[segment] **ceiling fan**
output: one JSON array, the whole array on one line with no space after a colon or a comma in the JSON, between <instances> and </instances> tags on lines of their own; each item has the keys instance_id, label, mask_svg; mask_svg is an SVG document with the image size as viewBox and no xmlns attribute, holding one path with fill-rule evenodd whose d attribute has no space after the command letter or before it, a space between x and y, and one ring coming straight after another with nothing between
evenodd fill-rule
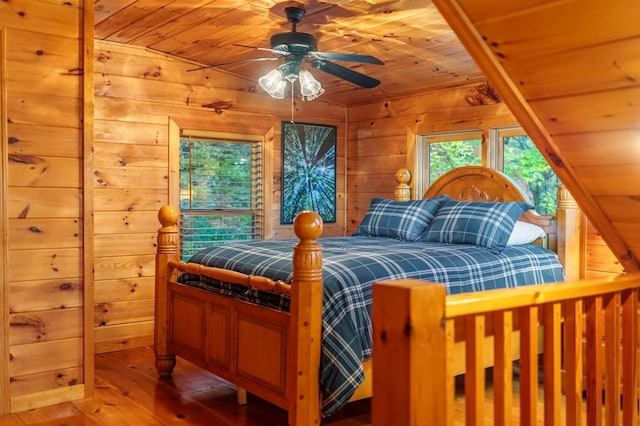
<instances>
[{"instance_id":1,"label":"ceiling fan","mask_svg":"<svg viewBox=\"0 0 640 426\"><path fill-rule=\"evenodd\" d=\"M296 31L297 26L305 15L305 10L298 7L286 7L285 11L289 22L293 25L291 31L272 35L270 39L270 48L255 47L235 44L235 45L274 53L277 57L262 57L232 62L204 66L188 70L190 71L219 67L242 63L284 59L284 64L260 79L260 85L272 96L280 98L276 93L284 92L283 84L300 80L304 96L305 87L308 77L312 79L312 96L306 95L310 98L315 98L324 91L308 71L302 69L302 62L308 63L312 67L350 82L364 88L372 88L379 85L381 81L331 61L340 61L384 65L383 61L375 57L367 55L344 53L322 52L317 50L317 38L311 34ZM265 82L265 80L270 74L273 81ZM268 89L263 83L272 85Z\"/></svg>"}]
</instances>

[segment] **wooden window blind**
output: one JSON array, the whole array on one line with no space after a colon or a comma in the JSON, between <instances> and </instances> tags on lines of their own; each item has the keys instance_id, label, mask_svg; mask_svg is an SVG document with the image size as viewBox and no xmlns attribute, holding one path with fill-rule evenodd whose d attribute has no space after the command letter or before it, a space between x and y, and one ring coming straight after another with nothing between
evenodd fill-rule
<instances>
[{"instance_id":1,"label":"wooden window blind","mask_svg":"<svg viewBox=\"0 0 640 426\"><path fill-rule=\"evenodd\" d=\"M263 232L262 143L258 141L247 141L216 139L207 139L187 136L180 139L180 196L182 256L185 260L200 249L233 240L262 239Z\"/></svg>"}]
</instances>

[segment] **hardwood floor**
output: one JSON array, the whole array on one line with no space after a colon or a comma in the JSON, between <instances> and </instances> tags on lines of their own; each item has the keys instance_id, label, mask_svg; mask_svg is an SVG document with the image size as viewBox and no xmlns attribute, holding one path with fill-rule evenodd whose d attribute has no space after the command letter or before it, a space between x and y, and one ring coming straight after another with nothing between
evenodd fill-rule
<instances>
[{"instance_id":1,"label":"hardwood floor","mask_svg":"<svg viewBox=\"0 0 640 426\"><path fill-rule=\"evenodd\" d=\"M96 384L94 397L0 417L0 426L35 425L106 425L110 426L173 425L179 424L217 426L233 425L252 426L281 426L287 424L287 412L248 394L248 405L241 406L236 403L235 387L211 374L179 358L172 378L168 380L159 379L155 370L153 350L149 347L105 354L96 356ZM349 404L339 413L324 421L324 425L341 426L370 425L370 401L366 400Z\"/></svg>"},{"instance_id":2,"label":"hardwood floor","mask_svg":"<svg viewBox=\"0 0 640 426\"><path fill-rule=\"evenodd\" d=\"M243 406L237 405L235 387L229 383L179 358L172 378L167 380L159 379L155 370L153 350L149 347L96 355L96 380L95 395L90 398L0 417L0 426L47 425L106 425L110 426L171 425L179 424L217 426L282 426L287 424L286 412L252 395L248 395L248 404ZM370 399L349 404L338 413L323 421L322 425L341 426L356 426L371 425ZM455 426L465 425L463 380L460 376L456 381ZM488 374L485 405L485 425L494 425L493 410L493 388ZM513 423L519 424L519 397L517 381L514 381L513 410ZM541 388L538 400L538 424L543 424L543 394Z\"/></svg>"}]
</instances>

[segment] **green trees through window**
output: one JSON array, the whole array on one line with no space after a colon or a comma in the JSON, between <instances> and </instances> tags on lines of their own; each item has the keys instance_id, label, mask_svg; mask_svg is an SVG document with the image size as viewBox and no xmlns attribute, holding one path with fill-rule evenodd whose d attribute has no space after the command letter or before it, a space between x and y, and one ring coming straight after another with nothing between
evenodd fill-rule
<instances>
[{"instance_id":1,"label":"green trees through window","mask_svg":"<svg viewBox=\"0 0 640 426\"><path fill-rule=\"evenodd\" d=\"M469 165L487 165L501 171L519 184L522 189L526 192L539 214L552 215L556 213L557 187L560 182L555 173L539 151L529 136L520 129L493 129L494 131L486 144L482 144L482 136L480 132L465 132L433 135L428 135L424 137L426 160L429 172L428 179L430 184L443 174L457 167Z\"/></svg>"},{"instance_id":2,"label":"green trees through window","mask_svg":"<svg viewBox=\"0 0 640 426\"><path fill-rule=\"evenodd\" d=\"M534 144L530 137L525 135L505 136L503 140L503 172L517 182L529 195L539 214L555 215L557 199L557 188L560 182L555 173Z\"/></svg>"},{"instance_id":3,"label":"green trees through window","mask_svg":"<svg viewBox=\"0 0 640 426\"><path fill-rule=\"evenodd\" d=\"M180 197L182 253L184 259L205 247L217 245L230 240L247 240L261 237L261 162L260 145L256 142L198 140L183 137L180 141Z\"/></svg>"}]
</instances>

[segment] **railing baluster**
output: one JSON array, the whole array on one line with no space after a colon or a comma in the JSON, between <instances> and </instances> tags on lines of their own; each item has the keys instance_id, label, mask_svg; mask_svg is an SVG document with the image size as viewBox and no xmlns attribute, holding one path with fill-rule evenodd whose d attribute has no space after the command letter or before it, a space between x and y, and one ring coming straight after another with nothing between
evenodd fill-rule
<instances>
[{"instance_id":1,"label":"railing baluster","mask_svg":"<svg viewBox=\"0 0 640 426\"><path fill-rule=\"evenodd\" d=\"M537 424L538 374L538 361L537 357L538 339L538 309L536 305L532 307L524 307L519 310L520 318L520 348L521 352L520 363L520 403L521 409L520 420L520 424L524 426Z\"/></svg>"},{"instance_id":2,"label":"railing baluster","mask_svg":"<svg viewBox=\"0 0 640 426\"><path fill-rule=\"evenodd\" d=\"M582 301L578 300L571 300L566 302L565 307L565 320L564 325L565 339L564 356L566 407L566 425L578 425L582 424L582 405L583 377L584 373L582 343L583 339Z\"/></svg>"},{"instance_id":3,"label":"railing baluster","mask_svg":"<svg viewBox=\"0 0 640 426\"><path fill-rule=\"evenodd\" d=\"M501 311L494 314L494 328L495 332L494 343L494 357L493 376L494 398L494 425L501 426L511 425L512 421L513 377L512 349L513 327L513 315L512 311Z\"/></svg>"},{"instance_id":4,"label":"railing baluster","mask_svg":"<svg viewBox=\"0 0 640 426\"><path fill-rule=\"evenodd\" d=\"M543 321L544 330L543 334L544 344L543 358L544 376L544 411L545 425L560 425L561 421L561 325L562 318L561 315L561 305L558 303L551 303L543 306Z\"/></svg>"},{"instance_id":5,"label":"railing baluster","mask_svg":"<svg viewBox=\"0 0 640 426\"><path fill-rule=\"evenodd\" d=\"M485 319L484 315L471 315L465 318L466 349L465 354L465 390L466 412L466 426L478 425L477 426L483 425L484 420L485 386L485 375L483 353L485 330Z\"/></svg>"},{"instance_id":6,"label":"railing baluster","mask_svg":"<svg viewBox=\"0 0 640 426\"><path fill-rule=\"evenodd\" d=\"M587 424L591 426L597 426L602 424L602 394L603 388L602 383L603 379L602 354L603 329L602 320L602 296L587 297L585 302L586 324L586 381L587 403Z\"/></svg>"},{"instance_id":7,"label":"railing baluster","mask_svg":"<svg viewBox=\"0 0 640 426\"><path fill-rule=\"evenodd\" d=\"M621 382L619 358L620 348L620 300L619 293L611 293L604 297L604 342L605 347L604 360L606 368L604 372L605 376L604 389L605 403L605 413L604 418L606 426L615 426L619 424L620 391Z\"/></svg>"},{"instance_id":8,"label":"railing baluster","mask_svg":"<svg viewBox=\"0 0 640 426\"><path fill-rule=\"evenodd\" d=\"M623 407L623 424L626 426L637 425L638 421L638 376L639 372L636 360L638 349L638 292L637 288L632 290L625 290L622 295L622 304L623 308L622 321L622 342L623 346L622 365L623 376L622 381Z\"/></svg>"}]
</instances>

